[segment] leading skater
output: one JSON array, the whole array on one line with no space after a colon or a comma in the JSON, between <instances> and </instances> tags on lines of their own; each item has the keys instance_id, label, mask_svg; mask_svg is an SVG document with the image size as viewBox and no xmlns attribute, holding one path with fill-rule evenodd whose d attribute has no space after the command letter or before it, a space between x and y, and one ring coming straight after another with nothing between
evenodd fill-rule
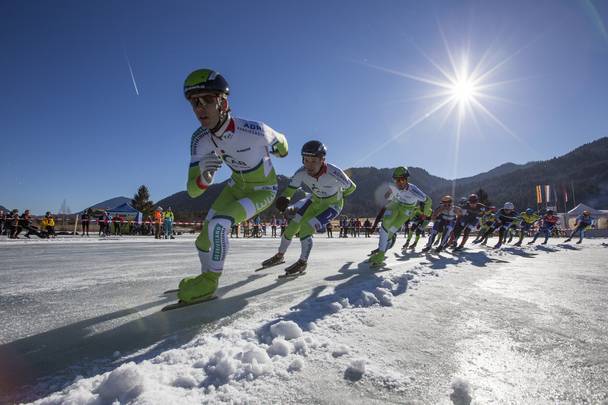
<instances>
[{"instance_id":1,"label":"leading skater","mask_svg":"<svg viewBox=\"0 0 608 405\"><path fill-rule=\"evenodd\" d=\"M210 208L201 233L194 244L198 250L202 275L184 278L179 285L178 299L186 304L211 298L217 289L229 245L228 236L232 226L255 216L270 206L274 200L277 192L277 177L269 154L284 158L289 153L286 137L260 121L249 121L231 116L228 99L229 85L222 75L210 69L200 69L189 74L184 83L184 94L201 126L192 134L190 167L188 172L187 191L190 197L195 198L204 193L212 183L216 172L225 162L232 172L231 177Z\"/></svg>"}]
</instances>

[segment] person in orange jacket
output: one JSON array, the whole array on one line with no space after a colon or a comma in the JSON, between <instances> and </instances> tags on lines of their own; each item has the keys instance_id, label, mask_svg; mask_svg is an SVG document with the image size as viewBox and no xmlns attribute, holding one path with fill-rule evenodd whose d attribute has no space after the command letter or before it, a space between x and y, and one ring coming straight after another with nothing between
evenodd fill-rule
<instances>
[{"instance_id":1,"label":"person in orange jacket","mask_svg":"<svg viewBox=\"0 0 608 405\"><path fill-rule=\"evenodd\" d=\"M161 230L163 219L163 214L162 207L158 206L154 212L154 218L155 234L155 238L157 239L161 239Z\"/></svg>"}]
</instances>

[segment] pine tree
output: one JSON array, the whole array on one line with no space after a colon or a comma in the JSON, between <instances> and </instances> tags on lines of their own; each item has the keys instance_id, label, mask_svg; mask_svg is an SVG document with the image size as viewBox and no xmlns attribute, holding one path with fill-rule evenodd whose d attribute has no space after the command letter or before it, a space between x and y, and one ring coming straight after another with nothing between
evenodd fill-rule
<instances>
[{"instance_id":1,"label":"pine tree","mask_svg":"<svg viewBox=\"0 0 608 405\"><path fill-rule=\"evenodd\" d=\"M485 204L483 205L489 206L491 205L491 201L490 203L487 192L485 192L481 187L477 192L478 198L480 203Z\"/></svg>"},{"instance_id":2,"label":"pine tree","mask_svg":"<svg viewBox=\"0 0 608 405\"><path fill-rule=\"evenodd\" d=\"M151 214L153 209L153 203L150 199L150 195L148 190L145 185L141 185L131 201L131 204L134 208L143 213L144 217Z\"/></svg>"}]
</instances>

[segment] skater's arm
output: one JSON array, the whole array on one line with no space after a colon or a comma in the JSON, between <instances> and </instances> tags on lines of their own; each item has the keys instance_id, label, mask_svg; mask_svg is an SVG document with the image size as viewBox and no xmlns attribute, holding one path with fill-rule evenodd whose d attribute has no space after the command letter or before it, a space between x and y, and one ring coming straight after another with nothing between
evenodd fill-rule
<instances>
[{"instance_id":1,"label":"skater's arm","mask_svg":"<svg viewBox=\"0 0 608 405\"><path fill-rule=\"evenodd\" d=\"M195 198L203 194L206 190L213 182L213 176L222 163L222 160L212 151L197 160L195 156L190 165L188 173L187 190L189 196Z\"/></svg>"},{"instance_id":2,"label":"skater's arm","mask_svg":"<svg viewBox=\"0 0 608 405\"><path fill-rule=\"evenodd\" d=\"M343 189L343 196L346 197L352 194L356 189L356 185L352 180L352 179L342 172L342 176L341 181Z\"/></svg>"},{"instance_id":3,"label":"skater's arm","mask_svg":"<svg viewBox=\"0 0 608 405\"><path fill-rule=\"evenodd\" d=\"M280 132L276 131L269 126L261 122L261 126L264 132L264 136L268 145L269 152L278 157L284 157L288 155L288 145L286 137L282 134Z\"/></svg>"},{"instance_id":4,"label":"skater's arm","mask_svg":"<svg viewBox=\"0 0 608 405\"><path fill-rule=\"evenodd\" d=\"M372 232L375 232L375 230L378 224L382 218L386 210L386 207L383 207L379 212L377 215L371 228Z\"/></svg>"},{"instance_id":5,"label":"skater's arm","mask_svg":"<svg viewBox=\"0 0 608 405\"><path fill-rule=\"evenodd\" d=\"M444 212L444 210L445 210L443 206L440 206L436 208L432 214L431 217L431 218L434 222L440 214Z\"/></svg>"}]
</instances>

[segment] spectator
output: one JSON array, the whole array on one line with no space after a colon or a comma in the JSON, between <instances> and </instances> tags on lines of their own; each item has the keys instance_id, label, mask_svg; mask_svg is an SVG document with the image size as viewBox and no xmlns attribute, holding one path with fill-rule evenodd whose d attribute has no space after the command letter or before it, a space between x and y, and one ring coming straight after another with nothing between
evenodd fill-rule
<instances>
[{"instance_id":1,"label":"spectator","mask_svg":"<svg viewBox=\"0 0 608 405\"><path fill-rule=\"evenodd\" d=\"M163 218L164 216L164 238L167 239L174 239L173 233L173 229L174 215L171 209L171 207L167 207L169 208L164 212Z\"/></svg>"},{"instance_id":2,"label":"spectator","mask_svg":"<svg viewBox=\"0 0 608 405\"><path fill-rule=\"evenodd\" d=\"M360 219L358 217L355 221L355 234L357 238L360 237L360 232L362 224Z\"/></svg>"},{"instance_id":3,"label":"spectator","mask_svg":"<svg viewBox=\"0 0 608 405\"><path fill-rule=\"evenodd\" d=\"M45 215L41 221L40 228L41 233L41 237L45 237L48 238L52 237L56 237L55 230L55 220L51 213L47 211Z\"/></svg>"},{"instance_id":4,"label":"spectator","mask_svg":"<svg viewBox=\"0 0 608 405\"><path fill-rule=\"evenodd\" d=\"M258 215L254 218L253 223L253 228L252 237L258 238L262 236L260 228L261 222L259 215Z\"/></svg>"},{"instance_id":5,"label":"spectator","mask_svg":"<svg viewBox=\"0 0 608 405\"><path fill-rule=\"evenodd\" d=\"M154 217L155 235L155 239L161 239L161 228L162 224L163 212L162 207L158 206L154 212Z\"/></svg>"},{"instance_id":6,"label":"spectator","mask_svg":"<svg viewBox=\"0 0 608 405\"><path fill-rule=\"evenodd\" d=\"M20 223L21 228L26 230L26 233L23 235L28 238L30 238L31 228L31 219L30 210L28 209L27 208L21 216L19 221Z\"/></svg>"},{"instance_id":7,"label":"spectator","mask_svg":"<svg viewBox=\"0 0 608 405\"><path fill-rule=\"evenodd\" d=\"M0 210L0 235L2 235L5 229L6 214L5 214L3 210Z\"/></svg>"},{"instance_id":8,"label":"spectator","mask_svg":"<svg viewBox=\"0 0 608 405\"><path fill-rule=\"evenodd\" d=\"M19 213L18 209L13 209L10 215L7 219L7 224L8 234L9 238L18 239L18 235L21 231L19 217Z\"/></svg>"},{"instance_id":9,"label":"spectator","mask_svg":"<svg viewBox=\"0 0 608 405\"><path fill-rule=\"evenodd\" d=\"M232 225L231 232L231 237L234 237L239 238L239 225L240 224L236 223Z\"/></svg>"},{"instance_id":10,"label":"spectator","mask_svg":"<svg viewBox=\"0 0 608 405\"><path fill-rule=\"evenodd\" d=\"M144 233L146 235L150 235L152 232L153 219L151 215L149 215L146 217Z\"/></svg>"},{"instance_id":11,"label":"spectator","mask_svg":"<svg viewBox=\"0 0 608 405\"><path fill-rule=\"evenodd\" d=\"M284 233L286 228L287 220L285 217L280 220L281 221L280 226L280 235L281 237Z\"/></svg>"},{"instance_id":12,"label":"spectator","mask_svg":"<svg viewBox=\"0 0 608 405\"><path fill-rule=\"evenodd\" d=\"M114 229L114 235L119 236L121 235L121 222L122 220L120 214L117 214L113 215L112 221Z\"/></svg>"},{"instance_id":13,"label":"spectator","mask_svg":"<svg viewBox=\"0 0 608 405\"><path fill-rule=\"evenodd\" d=\"M332 221L328 222L326 226L327 236L329 238L333 238L333 227L331 222Z\"/></svg>"},{"instance_id":14,"label":"spectator","mask_svg":"<svg viewBox=\"0 0 608 405\"><path fill-rule=\"evenodd\" d=\"M84 237L86 232L86 236L89 236L89 229L90 221L92 213L92 210L93 209L89 208L83 212L81 218L82 233L82 237Z\"/></svg>"},{"instance_id":15,"label":"spectator","mask_svg":"<svg viewBox=\"0 0 608 405\"><path fill-rule=\"evenodd\" d=\"M273 238L277 237L276 228L277 230L277 220L276 216L273 215L270 221L271 229L271 235Z\"/></svg>"},{"instance_id":16,"label":"spectator","mask_svg":"<svg viewBox=\"0 0 608 405\"><path fill-rule=\"evenodd\" d=\"M365 233L365 237L368 238L370 237L371 229L371 222L367 217L363 224L364 229Z\"/></svg>"}]
</instances>

